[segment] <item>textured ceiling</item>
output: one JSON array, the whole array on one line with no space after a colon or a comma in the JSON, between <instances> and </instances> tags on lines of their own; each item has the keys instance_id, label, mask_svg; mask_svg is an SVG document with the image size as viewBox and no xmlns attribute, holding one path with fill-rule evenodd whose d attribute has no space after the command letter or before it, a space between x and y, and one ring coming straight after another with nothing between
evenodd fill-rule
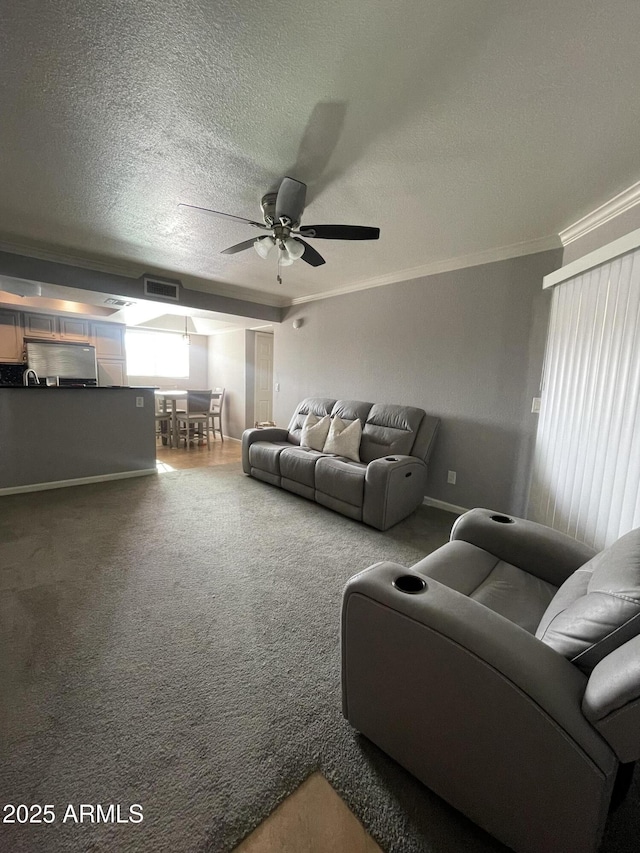
<instances>
[{"instance_id":1,"label":"textured ceiling","mask_svg":"<svg viewBox=\"0 0 640 853\"><path fill-rule=\"evenodd\" d=\"M55 246L68 255L191 275L199 288L228 293L232 285L274 302L319 293L486 250L549 237L639 179L640 3L636 0L531 0L527 3L508 0L330 0L313 4L282 0L276 5L250 0L115 0L102 4L76 0L5 0L0 38L0 241L6 245ZM178 211L179 201L260 219L259 198L286 173L309 184L306 224L332 222L380 226L383 234L377 243L314 241L328 262L316 270L301 262L283 271L283 284L276 283L275 260L261 260L253 251L222 257L220 250L257 233L243 224Z\"/></svg>"}]
</instances>

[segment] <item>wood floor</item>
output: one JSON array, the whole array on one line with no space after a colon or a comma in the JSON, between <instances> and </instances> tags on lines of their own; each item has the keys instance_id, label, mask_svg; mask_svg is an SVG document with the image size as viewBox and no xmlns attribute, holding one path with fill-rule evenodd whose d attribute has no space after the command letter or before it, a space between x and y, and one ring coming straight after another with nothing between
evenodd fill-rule
<instances>
[{"instance_id":1,"label":"wood floor","mask_svg":"<svg viewBox=\"0 0 640 853\"><path fill-rule=\"evenodd\" d=\"M241 461L241 443L227 438L222 442L218 436L215 440L211 438L211 449L207 448L206 444L200 445L196 442L192 442L188 449L182 444L180 448L170 448L162 445L158 439L156 446L156 456L158 471L162 472L180 469L214 466L231 462Z\"/></svg>"},{"instance_id":2,"label":"wood floor","mask_svg":"<svg viewBox=\"0 0 640 853\"><path fill-rule=\"evenodd\" d=\"M235 849L233 853L384 853L340 797L320 773L314 773Z\"/></svg>"}]
</instances>

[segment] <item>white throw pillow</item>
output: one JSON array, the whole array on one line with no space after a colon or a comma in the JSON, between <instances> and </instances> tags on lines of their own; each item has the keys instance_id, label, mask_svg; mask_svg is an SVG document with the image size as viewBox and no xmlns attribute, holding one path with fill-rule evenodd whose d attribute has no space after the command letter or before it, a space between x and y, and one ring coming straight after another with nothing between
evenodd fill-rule
<instances>
[{"instance_id":1,"label":"white throw pillow","mask_svg":"<svg viewBox=\"0 0 640 853\"><path fill-rule=\"evenodd\" d=\"M300 447L307 447L318 451L322 451L331 425L331 419L329 415L319 418L311 413L306 416L302 429Z\"/></svg>"},{"instance_id":2,"label":"white throw pillow","mask_svg":"<svg viewBox=\"0 0 640 853\"><path fill-rule=\"evenodd\" d=\"M331 423L327 438L323 447L324 452L334 454L345 457L353 461L360 462L359 451L362 433L362 427L359 418L352 422L341 419L337 416L331 419Z\"/></svg>"}]
</instances>

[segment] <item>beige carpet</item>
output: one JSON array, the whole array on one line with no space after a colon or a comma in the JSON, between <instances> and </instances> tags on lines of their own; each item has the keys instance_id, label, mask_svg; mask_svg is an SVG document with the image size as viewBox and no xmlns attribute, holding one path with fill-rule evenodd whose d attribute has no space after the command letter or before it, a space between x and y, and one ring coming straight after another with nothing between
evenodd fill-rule
<instances>
[{"instance_id":1,"label":"beige carpet","mask_svg":"<svg viewBox=\"0 0 640 853\"><path fill-rule=\"evenodd\" d=\"M503 849L350 728L340 713L339 619L342 587L352 574L381 559L410 565L446 540L454 516L425 507L384 534L286 492L243 476L237 464L0 498L0 803L55 804L56 820L51 824L0 824L1 853L224 853L233 849L311 775L320 771L386 853L443 853L460 850L494 852ZM637 787L610 826L603 853L637 852L640 822ZM143 823L63 823L66 805L120 805L125 818L132 803L143 805Z\"/></svg>"}]
</instances>

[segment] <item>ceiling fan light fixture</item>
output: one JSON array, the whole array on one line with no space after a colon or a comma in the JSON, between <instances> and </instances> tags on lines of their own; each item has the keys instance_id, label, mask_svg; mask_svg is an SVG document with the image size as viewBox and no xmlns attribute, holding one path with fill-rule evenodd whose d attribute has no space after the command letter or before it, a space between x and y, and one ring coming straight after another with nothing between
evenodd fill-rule
<instances>
[{"instance_id":1,"label":"ceiling fan light fixture","mask_svg":"<svg viewBox=\"0 0 640 853\"><path fill-rule=\"evenodd\" d=\"M284 242L289 257L293 260L297 260L304 254L305 246L299 241L293 238L289 237Z\"/></svg>"},{"instance_id":2,"label":"ceiling fan light fixture","mask_svg":"<svg viewBox=\"0 0 640 853\"><path fill-rule=\"evenodd\" d=\"M264 237L256 240L253 245L255 250L261 258L266 259L276 245L274 238L269 236Z\"/></svg>"},{"instance_id":3,"label":"ceiling fan light fixture","mask_svg":"<svg viewBox=\"0 0 640 853\"><path fill-rule=\"evenodd\" d=\"M321 254L311 245L305 242L304 237L345 241L378 240L381 230L377 227L337 224L301 225L306 199L306 184L286 175L281 181L277 191L269 191L262 197L261 204L264 223L220 211L187 204L179 204L180 209L188 209L206 213L243 223L263 231L272 232L272 236L248 239L222 250L221 254L232 255L246 251L253 247L261 258L266 259L276 247L279 263L283 266L288 266L298 259L312 267L322 266L325 262ZM301 235L294 238L290 234Z\"/></svg>"},{"instance_id":4,"label":"ceiling fan light fixture","mask_svg":"<svg viewBox=\"0 0 640 853\"><path fill-rule=\"evenodd\" d=\"M279 251L279 262L281 266L289 266L293 264L294 260L289 254L287 250L280 248Z\"/></svg>"}]
</instances>

